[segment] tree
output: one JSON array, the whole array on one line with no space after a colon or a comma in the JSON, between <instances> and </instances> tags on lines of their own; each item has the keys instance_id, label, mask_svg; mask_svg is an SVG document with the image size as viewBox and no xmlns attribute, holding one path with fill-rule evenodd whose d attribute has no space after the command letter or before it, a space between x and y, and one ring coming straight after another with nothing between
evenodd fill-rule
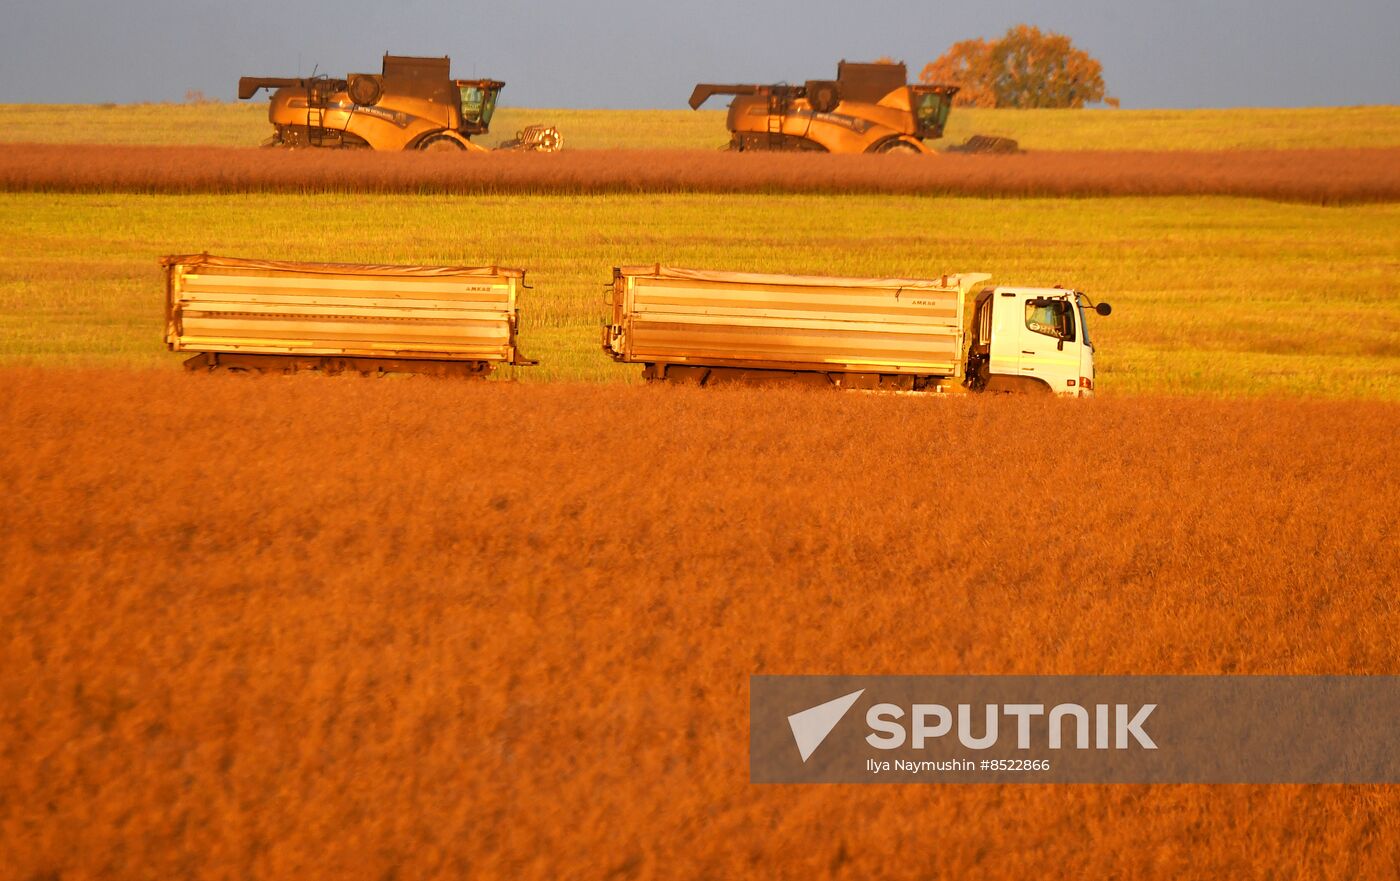
<instances>
[{"instance_id":1,"label":"tree","mask_svg":"<svg viewBox=\"0 0 1400 881\"><path fill-rule=\"evenodd\" d=\"M954 98L955 106L996 107L996 96L990 85L991 79L989 67L993 42L979 38L957 42L937 59L924 67L920 74L920 80L925 83L958 85L960 89Z\"/></svg>"},{"instance_id":2,"label":"tree","mask_svg":"<svg viewBox=\"0 0 1400 881\"><path fill-rule=\"evenodd\" d=\"M920 76L922 82L954 84L962 87L954 102L959 106L1039 108L1080 108L1086 104L1103 101L1117 107L1117 99L1106 97L1101 63L1082 50L1075 48L1067 35L1043 32L1033 26L1022 24L1011 28L997 41L978 39L961 41L923 69Z\"/></svg>"},{"instance_id":3,"label":"tree","mask_svg":"<svg viewBox=\"0 0 1400 881\"><path fill-rule=\"evenodd\" d=\"M1022 24L1010 29L991 51L990 66L994 74L993 87L998 107L1076 108L1105 99L1105 91L1101 63L1073 45L1066 35L1041 32L1038 28Z\"/></svg>"}]
</instances>

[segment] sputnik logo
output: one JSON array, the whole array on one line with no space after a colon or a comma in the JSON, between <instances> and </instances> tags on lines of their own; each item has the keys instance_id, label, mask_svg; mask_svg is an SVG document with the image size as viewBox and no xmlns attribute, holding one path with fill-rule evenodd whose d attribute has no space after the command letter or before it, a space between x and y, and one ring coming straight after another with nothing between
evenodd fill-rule
<instances>
[{"instance_id":1,"label":"sputnik logo","mask_svg":"<svg viewBox=\"0 0 1400 881\"><path fill-rule=\"evenodd\" d=\"M804 764L835 727L863 693L865 688L788 716L788 721L802 760Z\"/></svg>"}]
</instances>

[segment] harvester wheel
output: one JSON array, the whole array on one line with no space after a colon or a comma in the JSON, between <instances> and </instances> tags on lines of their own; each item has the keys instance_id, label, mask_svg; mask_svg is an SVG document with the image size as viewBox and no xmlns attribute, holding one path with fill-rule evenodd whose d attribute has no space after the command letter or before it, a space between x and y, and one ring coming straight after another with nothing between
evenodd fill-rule
<instances>
[{"instance_id":1,"label":"harvester wheel","mask_svg":"<svg viewBox=\"0 0 1400 881\"><path fill-rule=\"evenodd\" d=\"M875 152L883 154L907 154L918 155L921 151L916 147L908 142L897 139L892 139L883 143L876 148Z\"/></svg>"},{"instance_id":2,"label":"harvester wheel","mask_svg":"<svg viewBox=\"0 0 1400 881\"><path fill-rule=\"evenodd\" d=\"M435 135L422 142L419 149L425 152L460 152L466 149L464 145L456 139L446 135Z\"/></svg>"}]
</instances>

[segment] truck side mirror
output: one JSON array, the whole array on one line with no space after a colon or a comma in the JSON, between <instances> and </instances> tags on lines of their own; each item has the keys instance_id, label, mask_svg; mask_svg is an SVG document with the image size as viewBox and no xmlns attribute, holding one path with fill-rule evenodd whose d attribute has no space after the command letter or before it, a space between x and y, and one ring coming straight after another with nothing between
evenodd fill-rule
<instances>
[{"instance_id":1,"label":"truck side mirror","mask_svg":"<svg viewBox=\"0 0 1400 881\"><path fill-rule=\"evenodd\" d=\"M1107 316L1111 314L1112 309L1111 305L1106 302L1101 302L1095 306L1096 313L1101 316Z\"/></svg>"}]
</instances>

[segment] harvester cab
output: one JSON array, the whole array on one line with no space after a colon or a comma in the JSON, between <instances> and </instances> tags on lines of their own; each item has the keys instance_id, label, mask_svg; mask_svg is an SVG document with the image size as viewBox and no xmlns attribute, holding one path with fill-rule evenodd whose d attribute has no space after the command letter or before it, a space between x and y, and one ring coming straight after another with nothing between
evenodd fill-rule
<instances>
[{"instance_id":1,"label":"harvester cab","mask_svg":"<svg viewBox=\"0 0 1400 881\"><path fill-rule=\"evenodd\" d=\"M504 86L503 82L491 80L454 80L460 98L460 123L458 130L466 134L487 133L500 90Z\"/></svg>"},{"instance_id":2,"label":"harvester cab","mask_svg":"<svg viewBox=\"0 0 1400 881\"><path fill-rule=\"evenodd\" d=\"M238 97L248 100L262 88L274 89L268 113L275 130L268 146L368 148L379 150L486 151L470 139L488 132L504 82L491 79L451 79L449 57L384 56L380 74L350 73L344 79L241 77ZM562 139L551 126L535 126L552 134L552 138L537 138L528 146L510 148L552 152L562 146Z\"/></svg>"},{"instance_id":3,"label":"harvester cab","mask_svg":"<svg viewBox=\"0 0 1400 881\"><path fill-rule=\"evenodd\" d=\"M809 80L802 84L745 85L697 84L690 99L690 106L696 110L715 94L733 95L728 114L728 127L731 133L730 150L784 150L844 153L932 153L923 141L941 138L957 87L950 85L908 85L906 66L901 63L855 63L842 60L835 80Z\"/></svg>"}]
</instances>

